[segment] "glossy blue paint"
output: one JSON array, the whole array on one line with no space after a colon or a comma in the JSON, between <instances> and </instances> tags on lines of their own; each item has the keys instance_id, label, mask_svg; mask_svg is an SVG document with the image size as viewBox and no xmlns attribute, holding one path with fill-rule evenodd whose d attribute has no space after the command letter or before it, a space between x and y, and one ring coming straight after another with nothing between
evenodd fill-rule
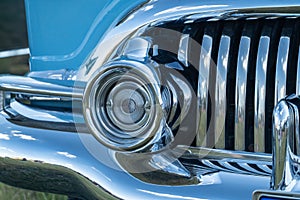
<instances>
[{"instance_id":1,"label":"glossy blue paint","mask_svg":"<svg viewBox=\"0 0 300 200\"><path fill-rule=\"evenodd\" d=\"M119 22L127 13L131 11L136 7L145 2L145 0L61 0L25 0L26 8L29 43L31 56L30 61L31 71L55 70L60 69L78 69L79 67L105 34L109 30Z\"/></svg>"}]
</instances>

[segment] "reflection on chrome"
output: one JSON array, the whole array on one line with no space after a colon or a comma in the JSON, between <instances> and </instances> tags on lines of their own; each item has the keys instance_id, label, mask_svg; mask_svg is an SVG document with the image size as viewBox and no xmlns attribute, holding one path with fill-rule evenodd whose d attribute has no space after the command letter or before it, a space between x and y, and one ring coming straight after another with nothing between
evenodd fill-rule
<instances>
[{"instance_id":1,"label":"reflection on chrome","mask_svg":"<svg viewBox=\"0 0 300 200\"><path fill-rule=\"evenodd\" d=\"M225 148L225 128L226 106L226 91L227 79L228 61L230 46L230 40L231 40L229 36L223 35L220 42L218 59L217 63L216 82L216 87L215 92L216 90L215 99L215 133L215 147L221 149Z\"/></svg>"},{"instance_id":2,"label":"reflection on chrome","mask_svg":"<svg viewBox=\"0 0 300 200\"><path fill-rule=\"evenodd\" d=\"M178 199L191 200L206 200L202 198L198 198L185 196L174 195L165 193L154 192L146 190L138 189L140 191L146 193L162 198Z\"/></svg>"},{"instance_id":3,"label":"reflection on chrome","mask_svg":"<svg viewBox=\"0 0 300 200\"><path fill-rule=\"evenodd\" d=\"M294 123L294 117L293 112L286 101L282 99L278 104L275 109L273 115L273 138L275 145L273 145L273 168L272 177L271 188L277 190L277 189L284 190L291 182L293 177L291 175L290 162L287 162L287 154L291 154L289 152L291 147L292 141L290 141L290 137L294 137L294 133L293 129Z\"/></svg>"},{"instance_id":4,"label":"reflection on chrome","mask_svg":"<svg viewBox=\"0 0 300 200\"><path fill-rule=\"evenodd\" d=\"M245 36L242 36L240 42L237 65L236 80L236 91L235 102L236 106L235 111L235 150L245 150L245 137L246 109L245 111L246 105L246 93L247 93L246 89L247 81L248 63L249 59L250 45L251 41L249 37Z\"/></svg>"},{"instance_id":5,"label":"reflection on chrome","mask_svg":"<svg viewBox=\"0 0 300 200\"><path fill-rule=\"evenodd\" d=\"M188 58L189 50L188 52L189 48L189 38L190 38L189 34L184 34L181 36L178 52L178 60L183 63L186 67L189 65L189 56Z\"/></svg>"},{"instance_id":6,"label":"reflection on chrome","mask_svg":"<svg viewBox=\"0 0 300 200\"><path fill-rule=\"evenodd\" d=\"M265 150L265 112L266 92L267 70L268 57L269 53L270 39L268 36L261 36L259 43L257 56L256 67L255 89L254 106L254 114L255 112L254 119L254 151L257 152L264 152Z\"/></svg>"},{"instance_id":7,"label":"reflection on chrome","mask_svg":"<svg viewBox=\"0 0 300 200\"><path fill-rule=\"evenodd\" d=\"M287 67L289 52L290 38L285 36L282 36L280 39L278 48L278 52L276 66L275 88L275 104L286 95L286 85L287 71Z\"/></svg>"},{"instance_id":8,"label":"reflection on chrome","mask_svg":"<svg viewBox=\"0 0 300 200\"><path fill-rule=\"evenodd\" d=\"M209 127L208 126L207 116L208 106L209 90L208 92L209 84L210 70L212 63L211 59L212 47L213 43L212 39L213 38L208 35L204 35L203 38L199 62L199 70L198 91L198 102L199 124L199 129L197 137L197 145L200 146L206 146L207 142L206 140L207 140L206 134Z\"/></svg>"},{"instance_id":9,"label":"reflection on chrome","mask_svg":"<svg viewBox=\"0 0 300 200\"><path fill-rule=\"evenodd\" d=\"M10 140L10 138L8 134L6 134L0 133L0 140Z\"/></svg>"},{"instance_id":10,"label":"reflection on chrome","mask_svg":"<svg viewBox=\"0 0 300 200\"><path fill-rule=\"evenodd\" d=\"M14 93L23 94L27 94L42 95L59 97L80 98L82 99L83 92L82 89L78 88L69 87L51 83L40 80L34 78L18 76L0 76L0 90L2 91L6 91Z\"/></svg>"},{"instance_id":11,"label":"reflection on chrome","mask_svg":"<svg viewBox=\"0 0 300 200\"><path fill-rule=\"evenodd\" d=\"M75 159L73 158L77 158L78 157L67 152L57 152L57 154L64 156L68 158Z\"/></svg>"},{"instance_id":12,"label":"reflection on chrome","mask_svg":"<svg viewBox=\"0 0 300 200\"><path fill-rule=\"evenodd\" d=\"M14 137L18 137L23 140L33 141L37 140L36 139L29 135L21 134L15 134L17 133L13 134Z\"/></svg>"},{"instance_id":13,"label":"reflection on chrome","mask_svg":"<svg viewBox=\"0 0 300 200\"><path fill-rule=\"evenodd\" d=\"M0 59L3 58L13 57L18 56L28 55L30 53L29 48L24 48L22 49L9 50L5 51L0 51Z\"/></svg>"}]
</instances>

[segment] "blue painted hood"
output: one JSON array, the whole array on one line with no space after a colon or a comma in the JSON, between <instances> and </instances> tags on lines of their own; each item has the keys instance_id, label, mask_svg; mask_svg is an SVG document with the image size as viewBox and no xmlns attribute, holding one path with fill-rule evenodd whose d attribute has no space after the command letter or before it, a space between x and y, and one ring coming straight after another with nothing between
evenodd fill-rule
<instances>
[{"instance_id":1,"label":"blue painted hood","mask_svg":"<svg viewBox=\"0 0 300 200\"><path fill-rule=\"evenodd\" d=\"M80 66L90 54L104 35L122 19L129 12L135 9L136 7L145 2L145 0L70 0L25 0L30 51L31 55L30 60L30 65L31 71L59 70L58 69L77 70Z\"/></svg>"}]
</instances>

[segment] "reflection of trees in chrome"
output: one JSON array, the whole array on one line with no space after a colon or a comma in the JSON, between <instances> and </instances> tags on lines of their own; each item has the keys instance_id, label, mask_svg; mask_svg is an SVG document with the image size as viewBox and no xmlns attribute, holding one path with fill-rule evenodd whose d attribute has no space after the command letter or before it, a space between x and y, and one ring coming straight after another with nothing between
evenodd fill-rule
<instances>
[{"instance_id":1,"label":"reflection of trees in chrome","mask_svg":"<svg viewBox=\"0 0 300 200\"><path fill-rule=\"evenodd\" d=\"M88 199L109 199L110 197L99 187L93 183L88 179L77 173L65 167L43 163L38 161L18 160L7 158L0 158L0 181L9 185L15 186L27 189L47 192L48 193L57 193L71 197L81 198ZM65 197L55 196L52 195L50 199L54 199L56 200L60 199L64 200L68 198ZM43 198L48 199L46 193L43 193ZM20 180L17 183L16 180ZM1 190L1 184L0 187ZM0 195L1 198L1 192Z\"/></svg>"}]
</instances>

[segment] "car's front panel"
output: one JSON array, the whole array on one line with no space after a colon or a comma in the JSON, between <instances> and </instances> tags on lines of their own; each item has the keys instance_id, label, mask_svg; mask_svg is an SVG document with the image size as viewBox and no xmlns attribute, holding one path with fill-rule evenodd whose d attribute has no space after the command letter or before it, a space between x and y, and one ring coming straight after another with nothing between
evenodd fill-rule
<instances>
[{"instance_id":1,"label":"car's front panel","mask_svg":"<svg viewBox=\"0 0 300 200\"><path fill-rule=\"evenodd\" d=\"M259 2L176 1L150 1L140 6L108 31L93 49L78 63L80 67L55 67L48 70L35 70L38 64L33 62L35 69L24 77L6 76L0 77L0 87L2 94L0 137L1 143L1 181L21 187L76 196L89 199L113 198L128 199L251 199L254 191L260 190L252 197L256 199L281 198L297 198L299 190L299 97L299 45L300 5L292 1L280 2L263 1ZM44 56L40 62L51 63ZM54 59L53 63L61 62Z\"/></svg>"}]
</instances>

